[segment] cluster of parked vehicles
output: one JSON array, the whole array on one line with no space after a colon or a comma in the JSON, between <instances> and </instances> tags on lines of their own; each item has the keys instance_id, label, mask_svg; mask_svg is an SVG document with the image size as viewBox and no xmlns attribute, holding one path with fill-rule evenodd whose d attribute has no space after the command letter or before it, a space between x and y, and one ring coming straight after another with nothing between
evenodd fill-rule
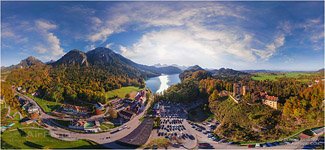
<instances>
[{"instance_id":1,"label":"cluster of parked vehicles","mask_svg":"<svg viewBox=\"0 0 325 150\"><path fill-rule=\"evenodd\" d=\"M176 137L180 139L181 138L185 140L186 139L195 140L195 137L194 136L190 134L184 133L180 132L182 133L172 132L158 132L158 136L162 136L168 139L172 139L173 137L177 138Z\"/></svg>"},{"instance_id":2,"label":"cluster of parked vehicles","mask_svg":"<svg viewBox=\"0 0 325 150\"><path fill-rule=\"evenodd\" d=\"M168 118L164 119L161 119L160 123L163 124L182 124L184 120L183 119L173 118Z\"/></svg>"},{"instance_id":3,"label":"cluster of parked vehicles","mask_svg":"<svg viewBox=\"0 0 325 150\"><path fill-rule=\"evenodd\" d=\"M219 139L213 134L213 130L216 129L216 125L212 124L211 124L207 122L201 123L206 126L208 127L205 127L201 125L191 122L188 123L193 126L192 127L192 128L198 131L203 133L204 134L210 139L214 141L218 141Z\"/></svg>"}]
</instances>

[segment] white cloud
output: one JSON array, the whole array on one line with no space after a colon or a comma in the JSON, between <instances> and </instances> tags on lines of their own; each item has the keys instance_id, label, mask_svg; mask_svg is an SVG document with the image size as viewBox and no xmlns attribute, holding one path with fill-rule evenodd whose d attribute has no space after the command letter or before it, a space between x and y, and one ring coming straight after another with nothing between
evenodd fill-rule
<instances>
[{"instance_id":1,"label":"white cloud","mask_svg":"<svg viewBox=\"0 0 325 150\"><path fill-rule=\"evenodd\" d=\"M44 20L37 20L35 22L36 28L37 28L39 33L44 39L43 43L40 43L34 47L35 52L36 52L43 55L47 55L46 59L47 58L52 59L56 59L63 55L64 53L63 48L61 48L61 44L59 39L53 32L49 31L57 28L57 25L48 21Z\"/></svg>"},{"instance_id":2,"label":"white cloud","mask_svg":"<svg viewBox=\"0 0 325 150\"><path fill-rule=\"evenodd\" d=\"M257 60L255 56L248 46L252 39L251 36L245 33L233 32L226 30L216 31L212 32L205 29L196 29L198 30L189 29L185 30L181 29L165 29L167 30L156 31L145 34L138 42L129 47L120 46L120 51L122 55L132 59L132 60L146 64L151 65L158 63L167 64L172 64L189 65L200 64L206 67L215 67L222 64L229 63L232 61L247 63ZM229 55L235 56L230 61Z\"/></svg>"},{"instance_id":3,"label":"white cloud","mask_svg":"<svg viewBox=\"0 0 325 150\"><path fill-rule=\"evenodd\" d=\"M88 36L88 40L92 42L100 41L104 43L111 34L122 32L128 29L137 30L145 30L156 26L155 31L149 30L143 35L139 41L130 46L120 46L120 52L125 56L135 61L147 64L164 63L169 64L173 63L186 65L197 64L202 64L213 67L217 64L222 64L229 63L236 65L239 63L244 63L255 62L260 59L267 60L275 54L285 43L285 36L291 34L292 26L289 22L284 22L279 25L277 33L272 41L268 43L262 42L257 39L255 34L247 32L239 26L229 26L222 23L224 18L240 21L248 20L242 14L249 11L242 7L226 5L219 3L173 3L173 7L167 3L133 3L131 4L123 3L108 10L108 18L100 20L106 20L106 22L99 22L102 24L100 28L94 31ZM262 49L255 47L265 47ZM233 63L233 60L238 63Z\"/></svg>"},{"instance_id":4,"label":"white cloud","mask_svg":"<svg viewBox=\"0 0 325 150\"><path fill-rule=\"evenodd\" d=\"M279 48L285 44L285 34L281 33L275 37L274 41L273 41L270 43L266 45L264 50L259 50L253 49L253 51L254 51L256 55L260 56L262 59L267 60L277 52L278 48Z\"/></svg>"},{"instance_id":5,"label":"white cloud","mask_svg":"<svg viewBox=\"0 0 325 150\"><path fill-rule=\"evenodd\" d=\"M36 20L35 23L38 29L41 30L45 31L57 28L58 27L54 24L49 22L50 21L42 20Z\"/></svg>"},{"instance_id":6,"label":"white cloud","mask_svg":"<svg viewBox=\"0 0 325 150\"><path fill-rule=\"evenodd\" d=\"M87 45L85 48L86 51L88 51L92 50L96 48L95 45L91 44L92 45Z\"/></svg>"},{"instance_id":7,"label":"white cloud","mask_svg":"<svg viewBox=\"0 0 325 150\"><path fill-rule=\"evenodd\" d=\"M3 31L1 35L2 35L2 38L10 38L15 37L15 35L12 31L8 30L4 30L6 31Z\"/></svg>"},{"instance_id":8,"label":"white cloud","mask_svg":"<svg viewBox=\"0 0 325 150\"><path fill-rule=\"evenodd\" d=\"M16 43L21 44L26 43L30 40L28 38L23 36L19 34L19 31L16 31L14 27L7 23L3 23L2 26L2 30L1 35L3 39L7 39L12 40ZM22 23L21 23L17 25L20 27L22 27ZM23 29L28 29L27 27Z\"/></svg>"},{"instance_id":9,"label":"white cloud","mask_svg":"<svg viewBox=\"0 0 325 150\"><path fill-rule=\"evenodd\" d=\"M34 51L35 51L40 54L43 54L47 52L49 50L42 45L38 45L34 47Z\"/></svg>"},{"instance_id":10,"label":"white cloud","mask_svg":"<svg viewBox=\"0 0 325 150\"><path fill-rule=\"evenodd\" d=\"M90 18L92 25L93 25L97 27L101 25L102 24L102 20L100 18L96 17L92 17Z\"/></svg>"},{"instance_id":11,"label":"white cloud","mask_svg":"<svg viewBox=\"0 0 325 150\"><path fill-rule=\"evenodd\" d=\"M238 18L245 19L240 13L244 11L244 9L239 7L235 9L219 4L213 3L173 3L173 5L176 5L177 9L170 7L170 3L143 3L135 2L133 3L121 3L114 7L107 10L108 18L106 18L107 22L103 23L102 27L94 31L88 36L88 40L92 42L100 41L103 42L112 34L121 32L125 30L125 28L136 23L141 24L134 28L141 29L151 27L177 27L190 25L193 22L203 23L205 19L218 16L228 16Z\"/></svg>"},{"instance_id":12,"label":"white cloud","mask_svg":"<svg viewBox=\"0 0 325 150\"><path fill-rule=\"evenodd\" d=\"M123 28L121 26L129 21L129 18L124 16L119 16L111 20L106 21L106 24L98 29L99 28L97 28L95 33L89 35L88 38L91 42L101 41L102 42L106 41L107 37L114 33L117 33L123 31Z\"/></svg>"},{"instance_id":13,"label":"white cloud","mask_svg":"<svg viewBox=\"0 0 325 150\"><path fill-rule=\"evenodd\" d=\"M105 45L105 48L107 48L111 49L114 44L115 43L109 43Z\"/></svg>"}]
</instances>

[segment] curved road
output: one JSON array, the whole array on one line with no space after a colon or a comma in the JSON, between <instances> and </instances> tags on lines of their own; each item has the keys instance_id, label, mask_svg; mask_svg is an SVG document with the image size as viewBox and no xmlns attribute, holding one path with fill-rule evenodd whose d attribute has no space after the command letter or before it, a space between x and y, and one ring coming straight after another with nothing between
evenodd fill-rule
<instances>
[{"instance_id":1,"label":"curved road","mask_svg":"<svg viewBox=\"0 0 325 150\"><path fill-rule=\"evenodd\" d=\"M99 144L103 144L105 147L105 145L120 139L131 133L133 130L139 126L141 122L139 119L143 117L146 111L149 107L150 106L148 103L144 111L137 115L132 119L124 124L122 126L111 129L111 131L115 131L121 128L126 125L129 128L124 128L121 130L115 133L108 132L98 133L80 133L74 132L61 128L57 125L50 121L49 120L49 119L70 120L74 120L70 118L61 118L54 116L49 115L44 112L44 111L33 99L26 96L20 93L18 93L19 95L27 100L35 106L39 108L40 112L40 117L47 125L46 129L49 130L50 134L56 138L58 138L64 140L73 140L84 139L93 141ZM87 118L90 120L95 120L103 116L104 114L100 115L98 115ZM60 138L62 137L59 135L68 135L65 137ZM108 109L106 109L107 113Z\"/></svg>"},{"instance_id":2,"label":"curved road","mask_svg":"<svg viewBox=\"0 0 325 150\"><path fill-rule=\"evenodd\" d=\"M113 128L111 131L115 131L125 125L129 127L122 130L112 134L111 132L95 133L79 133L70 131L59 127L52 122L46 120L50 119L69 120L74 120L69 118L61 118L54 116L49 115L45 113L43 109L32 99L20 93L18 94L23 97L40 109L40 118L43 119L48 126L46 128L52 136L60 139L70 141L82 139L90 140L102 145L107 146L129 134L140 125L141 121L138 120L143 117L143 116L150 105L148 103L144 111L136 116L131 120L127 122L120 127ZM230 145L226 143L219 143L212 140L208 138L203 133L193 129L186 119L184 121L184 125L186 129L195 134L198 142L207 142L211 144L215 149L228 149L248 148L242 146L234 145ZM268 147L268 149L300 149L311 141L316 140L317 136L310 139L302 140L287 145L283 145L272 147ZM103 116L105 113L103 114L90 117L89 120L95 120ZM68 135L65 137L60 137L59 134L64 135ZM193 144L190 144L189 147L193 147ZM106 112L109 110L106 107Z\"/></svg>"}]
</instances>

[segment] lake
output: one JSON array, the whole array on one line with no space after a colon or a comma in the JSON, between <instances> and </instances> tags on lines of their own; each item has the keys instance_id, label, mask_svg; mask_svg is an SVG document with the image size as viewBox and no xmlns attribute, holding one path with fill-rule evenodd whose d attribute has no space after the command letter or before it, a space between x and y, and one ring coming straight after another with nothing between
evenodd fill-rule
<instances>
[{"instance_id":1,"label":"lake","mask_svg":"<svg viewBox=\"0 0 325 150\"><path fill-rule=\"evenodd\" d=\"M179 83L180 83L179 74L174 74L170 75L163 75L156 77L150 78L147 80L146 81L146 86L154 93L160 93L162 92L172 85Z\"/></svg>"}]
</instances>

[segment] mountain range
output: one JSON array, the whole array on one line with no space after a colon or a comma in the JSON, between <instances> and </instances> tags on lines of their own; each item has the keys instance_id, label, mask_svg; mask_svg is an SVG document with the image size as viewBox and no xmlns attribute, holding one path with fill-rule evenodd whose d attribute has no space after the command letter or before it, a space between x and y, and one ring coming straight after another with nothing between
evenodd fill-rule
<instances>
[{"instance_id":1,"label":"mountain range","mask_svg":"<svg viewBox=\"0 0 325 150\"><path fill-rule=\"evenodd\" d=\"M56 68L63 67L89 67L93 68L104 69L110 71L115 75L124 74L135 77L145 77L143 78L158 76L162 74L175 74L180 73L183 71L177 67L171 66L163 66L161 67L149 66L136 63L126 58L110 49L102 47L99 47L95 49L87 52L86 53L82 51L74 49L65 54L65 55L56 61L53 61L46 63ZM34 65L45 64L34 57L31 56L26 59L22 60L19 64L7 67L0 68L3 70L9 70L19 68L23 68L28 67Z\"/></svg>"}]
</instances>

